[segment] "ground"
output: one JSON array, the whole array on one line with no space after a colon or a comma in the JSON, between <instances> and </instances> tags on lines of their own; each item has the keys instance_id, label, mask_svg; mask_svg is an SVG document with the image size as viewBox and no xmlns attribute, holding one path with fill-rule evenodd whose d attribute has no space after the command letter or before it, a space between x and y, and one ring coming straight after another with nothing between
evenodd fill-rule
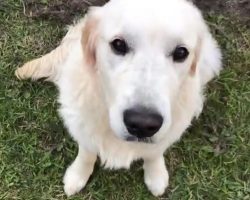
<instances>
[{"instance_id":1,"label":"ground","mask_svg":"<svg viewBox=\"0 0 250 200\"><path fill-rule=\"evenodd\" d=\"M0 2L0 146L0 199L6 200L11 199L40 200L67 199L63 191L62 177L66 168L75 157L77 150L76 146L63 127L61 120L58 116L56 110L58 106L56 102L57 91L53 85L42 82L18 81L14 76L14 69L26 61L43 54L54 48L66 32L65 25L71 23L73 19L83 14L87 4L79 3L80 1L55 0L51 1L43 0L23 1L8 0ZM250 41L249 18L249 1L240 0L212 1L197 0L198 6L205 11L205 16L214 35L218 40L223 52L224 69L220 77L213 81L206 90L207 98L202 115L193 124L181 140L166 152L166 161L170 174L170 187L161 199L181 200L198 199L214 200L218 199L245 200L250 199L250 78ZM85 190L70 199L76 200L81 199L157 199L150 194L143 182L143 171L140 162L134 164L131 170L108 171L96 165L94 173Z\"/></svg>"}]
</instances>

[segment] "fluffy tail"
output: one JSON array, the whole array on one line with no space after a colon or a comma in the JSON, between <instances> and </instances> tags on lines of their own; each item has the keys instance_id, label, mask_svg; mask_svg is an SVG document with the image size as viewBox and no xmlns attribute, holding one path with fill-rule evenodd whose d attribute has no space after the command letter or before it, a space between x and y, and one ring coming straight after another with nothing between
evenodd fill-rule
<instances>
[{"instance_id":1,"label":"fluffy tail","mask_svg":"<svg viewBox=\"0 0 250 200\"><path fill-rule=\"evenodd\" d=\"M49 53L41 57L42 58L35 59L26 63L15 71L15 74L18 79L27 79L31 78L32 80L36 80L42 78L46 78L46 80L51 81L55 81L58 74L59 70L60 63L64 60L67 53L67 49L63 48L63 44Z\"/></svg>"}]
</instances>

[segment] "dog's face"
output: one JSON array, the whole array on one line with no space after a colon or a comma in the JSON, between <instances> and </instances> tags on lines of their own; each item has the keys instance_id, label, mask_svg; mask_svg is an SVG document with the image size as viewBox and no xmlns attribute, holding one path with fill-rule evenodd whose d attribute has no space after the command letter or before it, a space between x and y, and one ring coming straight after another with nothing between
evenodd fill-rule
<instances>
[{"instance_id":1,"label":"dog's face","mask_svg":"<svg viewBox=\"0 0 250 200\"><path fill-rule=\"evenodd\" d=\"M119 0L114 0L100 8L96 8L89 14L85 32L83 35L83 43L87 60L95 69L95 75L100 81L105 98L109 113L110 126L118 137L129 141L158 142L164 137L172 123L172 110L185 79L190 76L195 76L196 68L196 64L198 60L199 48L202 38L201 33L204 28L204 24L198 10L189 3L181 0L169 1L164 0L148 1L136 0L138 1L129 0L125 1Z\"/></svg>"}]
</instances>

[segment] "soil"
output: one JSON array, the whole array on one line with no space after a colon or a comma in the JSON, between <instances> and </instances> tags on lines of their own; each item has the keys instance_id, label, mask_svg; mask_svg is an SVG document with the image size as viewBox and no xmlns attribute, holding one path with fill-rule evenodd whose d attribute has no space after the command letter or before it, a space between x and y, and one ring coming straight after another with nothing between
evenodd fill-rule
<instances>
[{"instance_id":1,"label":"soil","mask_svg":"<svg viewBox=\"0 0 250 200\"><path fill-rule=\"evenodd\" d=\"M205 12L213 12L221 14L226 15L233 17L235 17L242 23L250 27L250 0L193 0L193 1L199 8Z\"/></svg>"},{"instance_id":2,"label":"soil","mask_svg":"<svg viewBox=\"0 0 250 200\"><path fill-rule=\"evenodd\" d=\"M76 17L77 16L81 15L87 11L88 7L93 6L100 6L104 4L108 0L50 0L46 1L38 0L24 0L25 15L32 18L41 19L45 19L54 20L61 23L66 24L71 24Z\"/></svg>"},{"instance_id":3,"label":"soil","mask_svg":"<svg viewBox=\"0 0 250 200\"><path fill-rule=\"evenodd\" d=\"M42 0L24 0L25 11L25 15L29 17L36 18L55 20L62 23L70 24L76 16L81 15L85 12L89 6L93 6L102 5L109 0L48 0L50 1ZM242 23L250 27L250 0L193 0L196 5L202 10L206 13L214 13L226 15L236 17Z\"/></svg>"}]
</instances>

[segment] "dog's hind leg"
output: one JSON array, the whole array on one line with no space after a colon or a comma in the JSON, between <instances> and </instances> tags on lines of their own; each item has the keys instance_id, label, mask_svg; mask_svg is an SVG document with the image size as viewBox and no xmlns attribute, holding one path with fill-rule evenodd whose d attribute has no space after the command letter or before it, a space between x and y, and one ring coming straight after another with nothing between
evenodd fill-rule
<instances>
[{"instance_id":1,"label":"dog's hind leg","mask_svg":"<svg viewBox=\"0 0 250 200\"><path fill-rule=\"evenodd\" d=\"M85 150L79 146L79 151L77 156L75 160L68 168L64 176L63 183L64 181L64 190L67 196L69 196L73 195L83 189L93 171L94 165L97 158L97 155Z\"/></svg>"},{"instance_id":2,"label":"dog's hind leg","mask_svg":"<svg viewBox=\"0 0 250 200\"><path fill-rule=\"evenodd\" d=\"M41 57L42 58L35 59L26 63L15 71L15 75L20 79L27 79L32 78L30 79L36 80L41 78L45 78L49 81L50 81L54 82L57 77L59 70L60 64L64 61L66 56L67 56L68 52L64 45L61 45L49 53Z\"/></svg>"}]
</instances>

